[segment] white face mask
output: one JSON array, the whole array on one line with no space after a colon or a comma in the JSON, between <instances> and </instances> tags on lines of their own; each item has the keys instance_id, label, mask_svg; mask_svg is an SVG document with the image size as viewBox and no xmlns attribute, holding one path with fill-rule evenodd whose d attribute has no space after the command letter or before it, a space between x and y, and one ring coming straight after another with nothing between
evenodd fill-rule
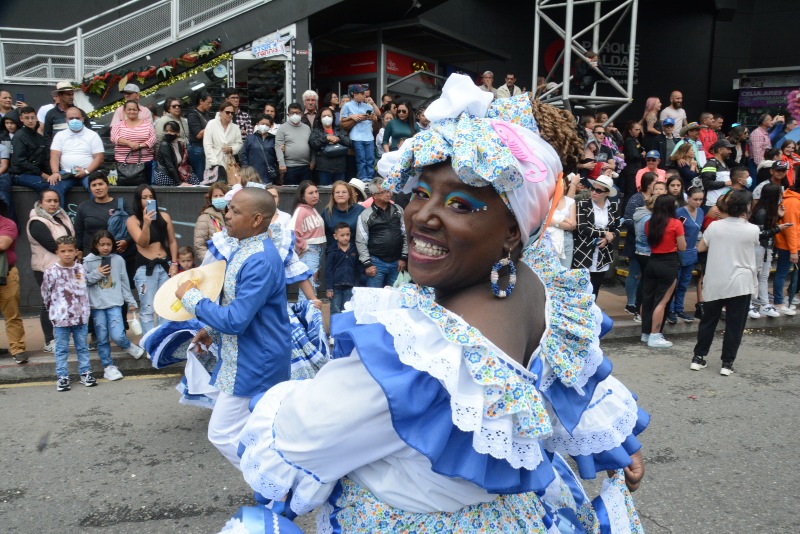
<instances>
[{"instance_id":1,"label":"white face mask","mask_svg":"<svg viewBox=\"0 0 800 534\"><path fill-rule=\"evenodd\" d=\"M333 122L333 118L329 116L326 116L321 118L321 123L325 126L330 126Z\"/></svg>"},{"instance_id":2,"label":"white face mask","mask_svg":"<svg viewBox=\"0 0 800 534\"><path fill-rule=\"evenodd\" d=\"M296 125L300 123L302 117L298 114L293 114L289 116L289 120L292 124Z\"/></svg>"},{"instance_id":3,"label":"white face mask","mask_svg":"<svg viewBox=\"0 0 800 534\"><path fill-rule=\"evenodd\" d=\"M269 131L269 126L262 124L260 124L256 126L256 130L261 134L263 134Z\"/></svg>"}]
</instances>

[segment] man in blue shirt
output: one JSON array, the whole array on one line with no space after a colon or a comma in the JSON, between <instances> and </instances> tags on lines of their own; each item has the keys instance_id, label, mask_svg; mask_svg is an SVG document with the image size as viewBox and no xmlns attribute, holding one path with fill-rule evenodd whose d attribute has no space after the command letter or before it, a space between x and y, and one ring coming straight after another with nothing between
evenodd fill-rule
<instances>
[{"instance_id":1,"label":"man in blue shirt","mask_svg":"<svg viewBox=\"0 0 800 534\"><path fill-rule=\"evenodd\" d=\"M219 361L211 377L211 384L220 390L209 422L208 439L238 469L238 436L249 415L249 402L253 397L290 378L291 352L291 331L287 309L284 265L268 234L269 225L276 208L273 197L267 191L256 188L244 188L230 202L225 218L228 235L239 240L238 246L228 260L220 305L205 297L190 281L180 286L176 292L185 309L196 316L206 326L194 339L207 347L213 342L219 347Z\"/></svg>"},{"instance_id":2,"label":"man in blue shirt","mask_svg":"<svg viewBox=\"0 0 800 534\"><path fill-rule=\"evenodd\" d=\"M356 85L351 86L352 100L344 105L341 112L341 125L348 132L354 148L358 173L358 178L364 181L370 181L374 174L374 147L373 126L377 119L377 115L373 110L373 99L365 97L365 88L357 83Z\"/></svg>"}]
</instances>

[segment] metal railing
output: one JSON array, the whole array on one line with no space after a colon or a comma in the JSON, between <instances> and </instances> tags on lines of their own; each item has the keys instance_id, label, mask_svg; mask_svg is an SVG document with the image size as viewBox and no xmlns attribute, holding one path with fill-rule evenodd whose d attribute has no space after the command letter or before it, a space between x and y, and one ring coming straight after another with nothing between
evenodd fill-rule
<instances>
[{"instance_id":1,"label":"metal railing","mask_svg":"<svg viewBox=\"0 0 800 534\"><path fill-rule=\"evenodd\" d=\"M155 52L170 44L197 33L247 11L267 3L272 0L158 0L118 19L84 32L83 27L141 1L132 0L121 5L62 30L48 30L25 28L0 28L0 83L12 83L53 85L60 80L82 81L86 77L116 68ZM29 34L74 35L63 40L16 38L4 37L10 32Z\"/></svg>"}]
</instances>

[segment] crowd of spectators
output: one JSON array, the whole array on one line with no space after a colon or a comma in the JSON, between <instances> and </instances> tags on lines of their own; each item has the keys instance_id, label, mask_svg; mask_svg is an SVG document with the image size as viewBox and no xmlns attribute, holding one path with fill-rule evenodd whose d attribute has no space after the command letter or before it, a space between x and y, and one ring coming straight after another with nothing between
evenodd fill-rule
<instances>
[{"instance_id":1,"label":"crowd of spectators","mask_svg":"<svg viewBox=\"0 0 800 534\"><path fill-rule=\"evenodd\" d=\"M642 340L654 347L670 346L663 334L664 324L703 319L709 300L701 286L708 266L708 227L730 217L730 203L750 195L747 211L733 216L758 226L759 238L739 267L753 273L755 288L746 313L751 318L795 315L799 238L800 201L795 179L800 158L790 134L798 124L793 117L762 115L753 130L735 122L726 130L722 115L703 111L692 121L683 106L683 93L673 90L666 107L657 96L646 99L641 119L628 121L620 130L606 112L577 107L575 129L583 144L583 154L564 181L565 196L559 202L547 232L565 267L588 269L595 296L621 257L627 257L626 310L642 323ZM212 96L200 91L186 113L180 99L166 98L160 118L139 103L140 88L130 83L124 87L124 103L113 115L110 134L119 185L137 185L125 239L115 239L115 252L134 258L130 278L135 281L145 330L152 327L151 295L177 268L177 246L168 216L147 210L148 201L156 200L155 186L210 185L196 227L194 258L202 262L207 239L222 228L229 189L254 183L299 186L295 210L286 225L294 232L297 254L313 271L325 270L327 257L342 267L356 257L357 277L332 273L326 290L340 301L348 285L390 285L404 269L406 251L401 203L373 181L376 160L428 126L423 109L415 110L411 102L382 95L380 105L371 98L368 87L355 84L343 95L328 93L320 107L318 93L306 90L300 103L288 104L285 123L280 124L276 105L270 102L253 118L239 106L240 96L235 88L227 89L224 101L212 112ZM42 194L30 217L28 232L35 254L34 274L41 275L55 256L55 240L62 235L76 235L79 253L86 254L94 232L105 228L111 211L102 206L115 200L108 195L102 140L92 129L85 112L75 106L72 84L61 81L53 92L54 101L38 111L22 102L4 109L0 123L0 201L14 220L11 185L31 188ZM513 72L496 88L492 71L481 75L481 89L500 99L523 93ZM585 72L574 81L576 94L588 94L604 72L591 52L580 65ZM74 229L62 209L67 191L81 184L89 191L90 201L81 205ZM693 275L698 274L697 305L692 316L683 306ZM330 203L320 211L318 185L332 186ZM774 255L778 258L772 293L766 287ZM43 310L41 319L47 345L51 346L52 336ZM364 192L368 183L372 196L357 203L357 192ZM538 90L552 92L557 88L543 84Z\"/></svg>"}]
</instances>

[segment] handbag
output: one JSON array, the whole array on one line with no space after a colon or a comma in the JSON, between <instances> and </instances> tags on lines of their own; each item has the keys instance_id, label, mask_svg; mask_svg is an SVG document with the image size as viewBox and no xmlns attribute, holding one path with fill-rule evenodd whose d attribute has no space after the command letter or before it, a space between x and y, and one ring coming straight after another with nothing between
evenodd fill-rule
<instances>
[{"instance_id":1,"label":"handbag","mask_svg":"<svg viewBox=\"0 0 800 534\"><path fill-rule=\"evenodd\" d=\"M322 148L322 153L325 157L332 158L344 156L348 153L348 148L343 145L339 143L329 144Z\"/></svg>"},{"instance_id":2,"label":"handbag","mask_svg":"<svg viewBox=\"0 0 800 534\"><path fill-rule=\"evenodd\" d=\"M116 208L108 220L108 230L113 236L115 241L130 239L130 234L128 233L126 224L129 217L129 215L124 208L124 198L118 198L117 210Z\"/></svg>"},{"instance_id":3,"label":"handbag","mask_svg":"<svg viewBox=\"0 0 800 534\"><path fill-rule=\"evenodd\" d=\"M191 178L192 170L189 164L188 159L188 153L186 149L183 145L180 145L181 148L182 158L178 166L178 170L179 176L181 181L185 183L190 182Z\"/></svg>"},{"instance_id":4,"label":"handbag","mask_svg":"<svg viewBox=\"0 0 800 534\"><path fill-rule=\"evenodd\" d=\"M218 166L213 166L213 167L205 169L203 173L203 179L199 185L209 185L218 181Z\"/></svg>"},{"instance_id":5,"label":"handbag","mask_svg":"<svg viewBox=\"0 0 800 534\"><path fill-rule=\"evenodd\" d=\"M138 317L138 313L134 311L133 314L133 319L129 323L129 330L132 335L137 336L142 334L142 327L140 321Z\"/></svg>"},{"instance_id":6,"label":"handbag","mask_svg":"<svg viewBox=\"0 0 800 534\"><path fill-rule=\"evenodd\" d=\"M145 163L141 162L142 152L141 148L138 152L138 159L137 163L129 163L128 159L133 152L133 150L130 151L122 163L116 162L117 172L117 185L122 186L137 186L145 183L149 183L145 176Z\"/></svg>"},{"instance_id":7,"label":"handbag","mask_svg":"<svg viewBox=\"0 0 800 534\"><path fill-rule=\"evenodd\" d=\"M274 182L278 179L278 174L276 170L270 165L264 149L260 141L259 144L259 148L261 149L267 169L269 182Z\"/></svg>"}]
</instances>

